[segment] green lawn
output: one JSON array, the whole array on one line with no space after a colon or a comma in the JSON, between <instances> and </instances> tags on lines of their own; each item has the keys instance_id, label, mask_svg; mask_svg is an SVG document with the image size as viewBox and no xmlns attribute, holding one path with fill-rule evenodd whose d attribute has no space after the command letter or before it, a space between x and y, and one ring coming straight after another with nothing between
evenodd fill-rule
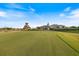
<instances>
[{"instance_id":1,"label":"green lawn","mask_svg":"<svg viewBox=\"0 0 79 59\"><path fill-rule=\"evenodd\" d=\"M79 34L73 33L58 32L52 31L27 31L23 32L0 32L0 56L74 56L78 55L79 57Z\"/></svg>"}]
</instances>

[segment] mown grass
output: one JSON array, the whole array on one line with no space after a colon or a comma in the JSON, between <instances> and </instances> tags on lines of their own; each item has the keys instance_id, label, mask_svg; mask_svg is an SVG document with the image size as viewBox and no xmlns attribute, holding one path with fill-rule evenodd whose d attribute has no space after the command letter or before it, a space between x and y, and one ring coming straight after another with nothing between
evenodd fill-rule
<instances>
[{"instance_id":1,"label":"mown grass","mask_svg":"<svg viewBox=\"0 0 79 59\"><path fill-rule=\"evenodd\" d=\"M79 38L78 35L79 37L79 35L71 34L68 35L68 32L67 34L65 33L61 33L53 31L26 31L22 32L0 32L0 55L3 56L71 56L75 55L73 56L79 55L79 53L75 51L73 50L75 49L73 49L61 40L57 35L59 35L64 38L62 39L64 40L74 48L77 50L79 49L79 43L77 38ZM74 38L70 37L73 35Z\"/></svg>"},{"instance_id":2,"label":"mown grass","mask_svg":"<svg viewBox=\"0 0 79 59\"><path fill-rule=\"evenodd\" d=\"M72 50L73 48L78 54L79 52L79 34L77 33L69 33L63 32L59 32L60 35L59 36L61 39L71 46Z\"/></svg>"}]
</instances>

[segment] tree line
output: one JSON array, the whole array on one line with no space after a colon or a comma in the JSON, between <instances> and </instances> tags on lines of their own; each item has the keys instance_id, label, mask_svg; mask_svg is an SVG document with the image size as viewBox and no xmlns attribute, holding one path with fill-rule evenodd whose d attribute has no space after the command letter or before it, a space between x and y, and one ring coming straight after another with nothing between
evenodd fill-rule
<instances>
[{"instance_id":1,"label":"tree line","mask_svg":"<svg viewBox=\"0 0 79 59\"><path fill-rule=\"evenodd\" d=\"M51 28L48 30L53 31L51 30L56 31L79 31L79 26L69 26L71 27L67 27L63 29L62 28L60 29L55 29ZM24 28L15 28L7 27L3 27L5 28L0 28L0 31L25 31ZM27 31L40 31L41 29L37 27L38 28L31 28L28 30L26 30Z\"/></svg>"}]
</instances>

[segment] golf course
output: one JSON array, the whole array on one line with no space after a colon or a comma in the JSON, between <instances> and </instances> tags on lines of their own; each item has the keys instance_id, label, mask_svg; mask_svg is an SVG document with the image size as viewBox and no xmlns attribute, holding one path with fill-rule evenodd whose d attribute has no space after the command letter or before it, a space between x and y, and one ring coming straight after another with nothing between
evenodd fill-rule
<instances>
[{"instance_id":1,"label":"golf course","mask_svg":"<svg viewBox=\"0 0 79 59\"><path fill-rule=\"evenodd\" d=\"M79 34L77 33L68 33L64 32L50 31L18 31L16 32L0 32L0 56L79 56Z\"/></svg>"}]
</instances>

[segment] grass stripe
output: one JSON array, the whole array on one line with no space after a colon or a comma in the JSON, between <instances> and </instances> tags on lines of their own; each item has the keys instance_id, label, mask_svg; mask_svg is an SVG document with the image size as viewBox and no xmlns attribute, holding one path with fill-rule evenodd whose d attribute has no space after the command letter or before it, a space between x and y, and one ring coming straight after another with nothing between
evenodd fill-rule
<instances>
[{"instance_id":1,"label":"grass stripe","mask_svg":"<svg viewBox=\"0 0 79 59\"><path fill-rule=\"evenodd\" d=\"M63 38L58 35L56 36L61 40L71 48L76 52L79 54L79 51L77 50L64 40L63 39Z\"/></svg>"}]
</instances>

